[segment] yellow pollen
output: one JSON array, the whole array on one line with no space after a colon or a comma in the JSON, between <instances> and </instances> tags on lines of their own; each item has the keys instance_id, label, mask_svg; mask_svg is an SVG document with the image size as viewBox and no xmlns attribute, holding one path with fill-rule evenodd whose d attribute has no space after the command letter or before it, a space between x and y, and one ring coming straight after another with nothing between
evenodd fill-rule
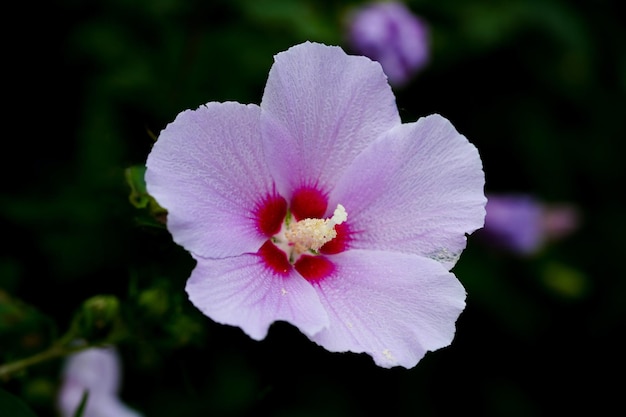
<instances>
[{"instance_id":1,"label":"yellow pollen","mask_svg":"<svg viewBox=\"0 0 626 417\"><path fill-rule=\"evenodd\" d=\"M347 214L343 206L339 204L330 219L315 219L309 218L290 224L288 230L285 231L285 236L294 247L295 253L300 254L309 251L318 251L323 245L336 237L335 225L340 224L347 220Z\"/></svg>"}]
</instances>

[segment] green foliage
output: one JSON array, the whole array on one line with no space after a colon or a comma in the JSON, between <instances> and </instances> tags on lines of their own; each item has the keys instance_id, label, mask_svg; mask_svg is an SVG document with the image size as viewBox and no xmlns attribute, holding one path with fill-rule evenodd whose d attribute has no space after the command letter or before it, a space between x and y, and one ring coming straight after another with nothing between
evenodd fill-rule
<instances>
[{"instance_id":1,"label":"green foliage","mask_svg":"<svg viewBox=\"0 0 626 417\"><path fill-rule=\"evenodd\" d=\"M43 314L32 306L27 304L22 301L11 296L0 288L0 345L2 348L0 351L0 363L21 357L25 355L34 353L39 351L46 347L55 333L55 329L50 318Z\"/></svg>"},{"instance_id":2,"label":"green foliage","mask_svg":"<svg viewBox=\"0 0 626 417\"><path fill-rule=\"evenodd\" d=\"M153 197L147 192L144 177L146 169L144 165L126 167L124 172L127 183L130 189L129 200L134 207L140 209L146 209L145 216L137 216L137 221L143 225L161 227L166 223L167 211L159 205Z\"/></svg>"},{"instance_id":3,"label":"green foliage","mask_svg":"<svg viewBox=\"0 0 626 417\"><path fill-rule=\"evenodd\" d=\"M20 417L37 417L31 409L22 401L18 398L6 391L0 388L0 410L3 416Z\"/></svg>"}]
</instances>

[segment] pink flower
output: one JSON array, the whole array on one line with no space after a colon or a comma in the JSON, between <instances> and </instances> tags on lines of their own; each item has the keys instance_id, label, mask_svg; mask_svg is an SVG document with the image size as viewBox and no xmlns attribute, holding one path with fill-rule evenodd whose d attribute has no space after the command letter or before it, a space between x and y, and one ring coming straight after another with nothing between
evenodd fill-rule
<instances>
[{"instance_id":1,"label":"pink flower","mask_svg":"<svg viewBox=\"0 0 626 417\"><path fill-rule=\"evenodd\" d=\"M73 417L80 404L84 393L88 391L88 398L82 417L141 417L141 414L131 409L121 401L118 395L121 373L121 363L116 350L112 347L106 348L92 348L70 355L66 361L62 376L62 384L58 397L58 406L62 417Z\"/></svg>"},{"instance_id":2,"label":"pink flower","mask_svg":"<svg viewBox=\"0 0 626 417\"><path fill-rule=\"evenodd\" d=\"M392 85L400 86L408 82L414 74L425 66L428 61L430 49L429 40L429 33L426 24L401 2L377 2L369 3L353 11L348 17L348 42L357 53L367 56L381 64Z\"/></svg>"},{"instance_id":3,"label":"pink flower","mask_svg":"<svg viewBox=\"0 0 626 417\"><path fill-rule=\"evenodd\" d=\"M505 249L524 255L530 255L536 253L543 248L546 243L563 238L571 233L578 227L579 219L577 210L571 205L564 204L558 205L546 204L527 194L502 194L500 195L490 195L486 207L486 215L484 229L480 232L487 240Z\"/></svg>"},{"instance_id":4,"label":"pink flower","mask_svg":"<svg viewBox=\"0 0 626 417\"><path fill-rule=\"evenodd\" d=\"M466 244L466 234L482 226L484 215L484 176L477 150L443 117L434 115L402 125L393 94L379 65L364 57L346 55L341 48L306 42L276 55L260 106L211 102L195 110L182 111L162 132L148 158L146 178L149 193L168 211L168 227L175 241L189 251L197 263L185 288L193 304L216 322L239 327L253 339L262 340L273 322L281 320L295 325L313 341L333 352L367 352L379 366L415 366L425 353L448 345L454 337L456 319L464 308L465 290L450 271Z\"/></svg>"}]
</instances>

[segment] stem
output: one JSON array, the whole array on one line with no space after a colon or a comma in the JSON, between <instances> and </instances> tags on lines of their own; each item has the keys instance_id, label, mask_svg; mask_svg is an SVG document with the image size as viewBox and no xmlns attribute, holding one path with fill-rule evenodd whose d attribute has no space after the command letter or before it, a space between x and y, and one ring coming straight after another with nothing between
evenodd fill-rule
<instances>
[{"instance_id":1,"label":"stem","mask_svg":"<svg viewBox=\"0 0 626 417\"><path fill-rule=\"evenodd\" d=\"M93 346L93 345L86 344L73 346L65 346L60 344L56 344L49 348L49 349L26 358L2 365L0 365L0 380L7 380L13 374L23 370L28 367L49 360L64 356L68 354L86 349Z\"/></svg>"}]
</instances>

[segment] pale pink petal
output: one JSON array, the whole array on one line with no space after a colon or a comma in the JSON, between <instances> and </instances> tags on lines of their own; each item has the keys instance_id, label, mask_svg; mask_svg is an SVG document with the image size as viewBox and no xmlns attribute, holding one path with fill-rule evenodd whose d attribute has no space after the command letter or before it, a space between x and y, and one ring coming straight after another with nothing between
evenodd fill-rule
<instances>
[{"instance_id":1,"label":"pale pink petal","mask_svg":"<svg viewBox=\"0 0 626 417\"><path fill-rule=\"evenodd\" d=\"M522 255L531 255L540 251L546 243L563 238L574 231L579 225L579 214L575 206L567 204L551 204L543 202L530 194L512 193L510 194L493 194L488 196L487 211L484 227L481 234L486 241L500 247Z\"/></svg>"},{"instance_id":2,"label":"pale pink petal","mask_svg":"<svg viewBox=\"0 0 626 417\"><path fill-rule=\"evenodd\" d=\"M338 203L344 206L348 214L348 222L352 231L350 246L356 248L389 250L417 254L435 259L452 268L466 244L466 235L481 227L485 217L484 175L480 158L476 148L454 129L450 122L438 115L431 115L415 122L402 125L387 133L365 150L346 172L330 195L328 208L333 209Z\"/></svg>"},{"instance_id":3,"label":"pale pink petal","mask_svg":"<svg viewBox=\"0 0 626 417\"><path fill-rule=\"evenodd\" d=\"M117 350L113 347L107 347L105 348L91 348L69 355L65 362L62 376L64 380L86 388L90 390L108 394L117 394L120 385L121 369L121 362Z\"/></svg>"},{"instance_id":4,"label":"pale pink petal","mask_svg":"<svg viewBox=\"0 0 626 417\"><path fill-rule=\"evenodd\" d=\"M399 86L405 83L419 70L427 63L429 56L429 32L425 23L418 17L402 2L387 1L367 3L355 9L348 17L348 40L354 50L359 53L380 62L391 83Z\"/></svg>"},{"instance_id":5,"label":"pale pink petal","mask_svg":"<svg viewBox=\"0 0 626 417\"><path fill-rule=\"evenodd\" d=\"M254 254L247 254L236 257L212 260L199 258L190 278L187 282L186 290L192 303L207 316L216 322L239 327L253 339L260 340L265 337L271 324L276 321L287 321L301 330L304 334L311 335L319 331L328 324L328 319L316 293L309 283L292 270L283 276L274 273L264 265L262 258Z\"/></svg>"},{"instance_id":6,"label":"pale pink petal","mask_svg":"<svg viewBox=\"0 0 626 417\"><path fill-rule=\"evenodd\" d=\"M316 185L323 190L330 189L338 177L359 153L382 133L400 123L394 95L379 64L360 56L349 56L341 48L306 42L276 55L274 64L271 68L261 105L263 138L267 148L267 157L282 195L288 198L293 190L303 185Z\"/></svg>"},{"instance_id":7,"label":"pale pink petal","mask_svg":"<svg viewBox=\"0 0 626 417\"><path fill-rule=\"evenodd\" d=\"M533 254L545 243L545 237L541 222L544 208L540 202L532 196L523 194L514 195L489 195L486 207L487 212L484 227L481 231L486 240L494 244L521 254Z\"/></svg>"},{"instance_id":8,"label":"pale pink petal","mask_svg":"<svg viewBox=\"0 0 626 417\"><path fill-rule=\"evenodd\" d=\"M141 417L142 415L115 397L111 398L107 398L103 397L98 399L98 401L91 403L88 401L85 411L82 417Z\"/></svg>"},{"instance_id":9,"label":"pale pink petal","mask_svg":"<svg viewBox=\"0 0 626 417\"><path fill-rule=\"evenodd\" d=\"M415 255L391 252L360 250L350 250L331 257L336 268L333 274L315 283L321 301L328 312L330 321L329 327L314 335L311 339L330 351L339 352L349 351L357 353L364 352L372 356L377 365L384 367L402 366L408 368L414 367L427 351L431 351L450 345L455 333L455 323L465 304L465 291L459 281L438 262Z\"/></svg>"},{"instance_id":10,"label":"pale pink petal","mask_svg":"<svg viewBox=\"0 0 626 417\"><path fill-rule=\"evenodd\" d=\"M221 257L237 255L246 252L255 252L267 238L257 227L254 211L264 198L274 192L272 180L264 160L260 139L259 119L260 111L259 106L234 103L216 103L212 102L195 110L184 111L162 131L147 160L146 182L148 191L168 212L168 228L176 242L191 252L206 257Z\"/></svg>"},{"instance_id":11,"label":"pale pink petal","mask_svg":"<svg viewBox=\"0 0 626 417\"><path fill-rule=\"evenodd\" d=\"M58 395L57 401L60 414L64 417L72 417L80 405L85 391L89 393L82 417L140 417L141 414L124 404L117 395L120 387L121 365L119 355L113 346L104 348L90 348L67 356L62 374L62 383Z\"/></svg>"},{"instance_id":12,"label":"pale pink petal","mask_svg":"<svg viewBox=\"0 0 626 417\"><path fill-rule=\"evenodd\" d=\"M89 392L89 396L81 417L141 417L142 415L125 404L121 401L117 397L96 392ZM82 400L85 388L77 385L74 385L64 388L63 395L59 402L59 410L62 417L74 417L77 410Z\"/></svg>"}]
</instances>

